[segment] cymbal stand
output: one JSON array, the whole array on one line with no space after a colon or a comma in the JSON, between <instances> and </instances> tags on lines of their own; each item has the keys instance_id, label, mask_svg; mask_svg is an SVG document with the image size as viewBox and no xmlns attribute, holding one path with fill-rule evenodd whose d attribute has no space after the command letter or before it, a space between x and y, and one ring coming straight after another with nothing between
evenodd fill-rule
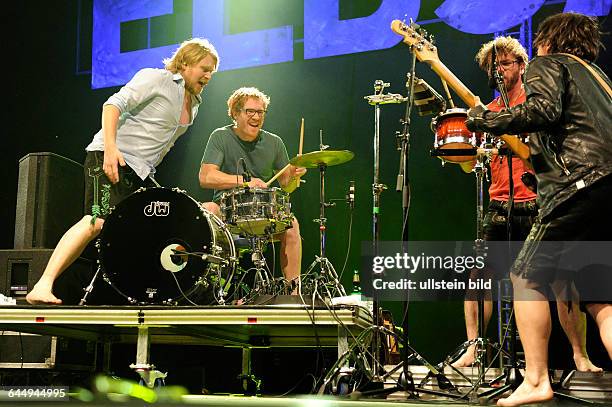
<instances>
[{"instance_id":1,"label":"cymbal stand","mask_svg":"<svg viewBox=\"0 0 612 407\"><path fill-rule=\"evenodd\" d=\"M326 202L325 197L325 174L327 165L323 163L319 163L320 193L319 207L320 209L319 218L313 219L314 222L319 224L320 250L319 256L315 255L315 259L308 268L305 275L309 275L314 270L317 265L319 266L319 274L317 278L322 280L322 283L314 286L324 286L327 298L332 298L340 296L345 296L346 292L343 286L338 279L338 275L332 264L326 256L326 233L327 229L326 224L327 220L325 216L325 208L335 206L335 204L330 202ZM326 150L329 146L323 144L322 131L320 133L320 151Z\"/></svg>"}]
</instances>

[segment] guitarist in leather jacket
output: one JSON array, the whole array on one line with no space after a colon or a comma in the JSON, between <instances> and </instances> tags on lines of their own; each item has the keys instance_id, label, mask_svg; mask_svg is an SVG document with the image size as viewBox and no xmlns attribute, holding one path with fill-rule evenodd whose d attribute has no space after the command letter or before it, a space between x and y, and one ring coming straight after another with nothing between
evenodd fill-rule
<instances>
[{"instance_id":1,"label":"guitarist in leather jacket","mask_svg":"<svg viewBox=\"0 0 612 407\"><path fill-rule=\"evenodd\" d=\"M593 62L597 57L601 46L599 26L595 19L576 13L563 13L549 17L541 23L534 44L539 56L532 60L525 74L526 103L498 113L479 107L470 109L466 126L473 131L487 131L495 134L531 132L530 147L533 165L538 182L538 195L539 215L513 267L512 274L515 296L514 309L526 360L525 380L509 397L498 401L499 406L512 406L547 400L553 397L548 374L548 343L551 327L551 318L545 293L547 288L554 288L565 276L560 276L557 261L564 252L542 252L540 241L610 241L612 236L612 213L609 209L609 199L612 195L612 97L609 92L610 80ZM612 306L609 288L610 269L600 268L598 273L577 273L574 277L583 300L593 300L582 304L596 321L606 350L612 360ZM590 296L580 283L588 280L588 288L607 287L607 297ZM585 66L575 56L587 61Z\"/></svg>"},{"instance_id":2,"label":"guitarist in leather jacket","mask_svg":"<svg viewBox=\"0 0 612 407\"><path fill-rule=\"evenodd\" d=\"M513 241L523 241L527 236L537 215L536 194L523 184L521 177L526 171L533 171L516 155L512 156L513 200L513 207L510 226L507 219L510 191L508 155L494 155L490 160L491 180L489 191L489 205L484 217L484 240L489 241L505 241L509 239L508 226L512 229L510 236ZM492 58L495 56L497 70L503 79L510 107L525 103L526 96L522 79L528 60L526 51L517 39L510 37L498 37L486 43L481 47L475 58L480 68L492 75ZM568 312L568 302L557 301L557 306L559 319L572 347L573 357L577 370L597 372L603 370L592 364L586 352L586 315L579 310L578 304L572 303L572 312ZM475 339L478 335L478 303L468 295L464 303L467 340ZM471 366L475 360L475 345L471 345L462 356L452 364L456 367ZM486 106L491 112L498 112L507 108L502 98L498 96ZM492 300L486 299L484 305L484 326L488 325L492 312Z\"/></svg>"}]
</instances>

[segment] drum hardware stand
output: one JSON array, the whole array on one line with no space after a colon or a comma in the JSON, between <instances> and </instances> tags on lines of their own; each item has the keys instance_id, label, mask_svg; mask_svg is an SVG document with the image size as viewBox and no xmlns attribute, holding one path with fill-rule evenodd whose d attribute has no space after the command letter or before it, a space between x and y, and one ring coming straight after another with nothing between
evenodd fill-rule
<instances>
[{"instance_id":1,"label":"drum hardware stand","mask_svg":"<svg viewBox=\"0 0 612 407\"><path fill-rule=\"evenodd\" d=\"M78 304L79 306L83 306L85 305L87 301L87 297L90 295L93 290L95 281L96 281L101 270L101 266L99 264L96 269L96 271L90 282L86 288L84 288L84 294L82 298L80 300Z\"/></svg>"},{"instance_id":2,"label":"drum hardware stand","mask_svg":"<svg viewBox=\"0 0 612 407\"><path fill-rule=\"evenodd\" d=\"M332 264L326 256L326 225L327 219L325 216L325 207L334 207L336 203L326 202L325 197L325 172L328 165L321 163L318 165L320 178L320 196L319 207L320 209L319 218L313 219L314 222L319 224L320 250L319 256L315 255L315 259L310 265L304 275L310 274L318 264L319 270L319 274L316 278L321 280L326 291L327 298L333 298L339 296L345 296L346 292L343 286L340 282L336 271ZM323 138L322 131L320 131L320 151L326 150L329 146L323 144Z\"/></svg>"},{"instance_id":3,"label":"drum hardware stand","mask_svg":"<svg viewBox=\"0 0 612 407\"><path fill-rule=\"evenodd\" d=\"M435 367L428 362L417 352L398 334L384 327L376 295L373 297L373 324L358 336L347 352L342 356L327 376L319 392L320 394L338 373L346 375L346 367L343 374L343 367L349 356L353 356L370 381L370 390L358 393L362 396L381 396L402 390L410 393L411 398L418 392L438 395L458 399L463 397L443 374ZM381 80L377 80L374 84L375 94L364 98L375 107L374 134L374 181L372 186L373 192L373 244L374 256L378 253L379 229L378 214L379 216L380 195L387 187L379 182L379 166L380 105L390 103L401 103L408 100L400 95L385 95L381 93L390 85ZM382 336L392 336L405 345L404 350L407 354L399 364L389 371L386 372L380 359L382 343ZM430 375L437 378L439 388L451 392L431 390L422 388L423 383L416 389L408 367L408 362L414 359L418 360L430 370ZM404 369L395 387L384 389L384 381L400 369ZM369 337L370 344L365 344Z\"/></svg>"},{"instance_id":4,"label":"drum hardware stand","mask_svg":"<svg viewBox=\"0 0 612 407\"><path fill-rule=\"evenodd\" d=\"M479 394L479 398L483 400L489 400L501 395L507 391L516 389L523 380L522 374L519 372L516 350L517 328L514 314L511 312L506 328L510 333L510 338L507 345L507 352L508 362L505 366L503 358L500 354L500 366L503 370L502 374L489 382L490 385L504 381L504 385L486 391ZM509 175L509 188L508 207L506 217L507 231L508 249L510 252L512 238L514 191L514 186L512 162L512 152L508 147L506 157L508 165ZM498 302L498 307L500 307L500 318L498 322L500 326L499 330L501 333L501 309L502 305L501 290L505 280L501 279L498 284L500 291L500 298ZM507 103L507 94L502 90L502 96L504 96L504 102Z\"/></svg>"},{"instance_id":5,"label":"drum hardware stand","mask_svg":"<svg viewBox=\"0 0 612 407\"><path fill-rule=\"evenodd\" d=\"M102 271L102 277L103 281L107 283L115 292L121 296L131 304L137 304L137 301L133 298L126 295L115 287L112 284L110 280L102 269L101 265L98 265L95 273L90 282L86 288L84 288L84 292L85 292L78 305L81 306L86 306L87 298L94 288L94 285L98 278L100 272Z\"/></svg>"},{"instance_id":6,"label":"drum hardware stand","mask_svg":"<svg viewBox=\"0 0 612 407\"><path fill-rule=\"evenodd\" d=\"M262 290L261 295L268 289L272 292L272 279L266 268L267 263L264 254L266 244L268 239L264 237L256 236L249 237L252 251L251 258L255 266L255 271L256 273L254 286L256 290Z\"/></svg>"},{"instance_id":7,"label":"drum hardware stand","mask_svg":"<svg viewBox=\"0 0 612 407\"><path fill-rule=\"evenodd\" d=\"M466 380L472 384L472 391L476 392L478 398L488 399L487 393L497 395L502 393L496 392L500 389L492 389L491 393L487 392L477 394L478 389L480 388L484 380L486 372L486 350L488 346L496 350L499 354L508 356L508 353L497 343L493 342L487 338L484 328L484 300L482 290L479 290L477 298L477 314L478 336L474 339L466 341L442 362L442 365L447 365ZM485 252L487 248L484 238L484 179L487 174L486 161L495 150L491 144L485 141L483 148L478 149L479 151L473 171L476 176L476 238L474 242L474 250L477 256ZM478 365L478 375L475 382L474 382L451 364L456 359L462 355L471 345L475 345L475 361Z\"/></svg>"},{"instance_id":8,"label":"drum hardware stand","mask_svg":"<svg viewBox=\"0 0 612 407\"><path fill-rule=\"evenodd\" d=\"M363 97L369 104L374 106L374 138L373 142L374 160L374 165L372 189L373 197L372 225L373 243L373 254L375 257L378 253L378 244L380 236L379 218L380 208L380 196L387 186L379 182L380 168L380 120L381 104L395 104L405 102L406 98L398 94L383 94L384 90L391 85L381 80L374 80L374 94ZM380 339L376 333L372 338L372 349L371 353L372 361L371 365L372 371L372 382L378 383L382 386L382 377L379 375L382 369L381 362L379 359L380 351ZM373 296L373 325L380 328L382 322L379 313L379 306L377 296Z\"/></svg>"},{"instance_id":9,"label":"drum hardware stand","mask_svg":"<svg viewBox=\"0 0 612 407\"><path fill-rule=\"evenodd\" d=\"M102 269L102 265L100 264L100 260L97 261L98 264L95 272L87 287L83 289L84 291L84 295L80 300L78 305L82 306L86 305L87 299L93 290L96 282L101 271L103 280L108 284L119 294L125 298L131 303L134 304L135 300L130 297L126 296L114 287ZM95 244L95 246L99 253L101 242L100 238L97 238Z\"/></svg>"},{"instance_id":10,"label":"drum hardware stand","mask_svg":"<svg viewBox=\"0 0 612 407\"><path fill-rule=\"evenodd\" d=\"M381 385L400 369L404 370L400 375L394 386L387 388L376 386L371 390L359 391L358 397L383 396L402 391L409 393L409 398L415 398L420 393L435 395L455 399L465 398L437 367L432 365L409 345L405 349L407 356L391 370L382 372L375 372L369 361L376 359L377 355L372 355L369 342L382 335L395 337L398 342L402 340L401 336L383 326L371 325L357 336L351 345L338 359L326 375L317 393L323 395L328 389L337 394L341 393L342 381L348 381L358 373L363 373L372 383L378 375ZM409 360L416 360L429 369L429 373L418 386L415 386L411 373L407 369ZM423 388L430 377L436 377L440 391L431 389ZM347 367L350 357L355 361L355 367Z\"/></svg>"}]
</instances>

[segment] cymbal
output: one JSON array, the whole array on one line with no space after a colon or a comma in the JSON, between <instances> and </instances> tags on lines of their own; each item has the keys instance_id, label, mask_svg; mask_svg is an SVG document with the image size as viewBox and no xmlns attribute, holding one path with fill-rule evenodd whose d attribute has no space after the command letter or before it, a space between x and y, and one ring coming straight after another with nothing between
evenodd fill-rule
<instances>
[{"instance_id":1,"label":"cymbal","mask_svg":"<svg viewBox=\"0 0 612 407\"><path fill-rule=\"evenodd\" d=\"M347 150L325 150L321 151L316 151L297 156L291 159L289 163L297 167L310 168L318 168L320 165L331 166L342 164L351 160L354 158L354 153Z\"/></svg>"}]
</instances>

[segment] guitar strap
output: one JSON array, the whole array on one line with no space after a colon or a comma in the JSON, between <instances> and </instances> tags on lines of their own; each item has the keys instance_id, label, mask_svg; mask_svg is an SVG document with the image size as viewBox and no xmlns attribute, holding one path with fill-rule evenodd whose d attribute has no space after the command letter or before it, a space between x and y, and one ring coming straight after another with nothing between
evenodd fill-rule
<instances>
[{"instance_id":1,"label":"guitar strap","mask_svg":"<svg viewBox=\"0 0 612 407\"><path fill-rule=\"evenodd\" d=\"M579 62L589 70L589 71L599 83L602 87L608 94L611 98L612 96L612 90L606 81L602 78L600 74L595 71L591 66L582 59L572 54L566 53L560 53L561 55L565 55L574 59Z\"/></svg>"}]
</instances>

